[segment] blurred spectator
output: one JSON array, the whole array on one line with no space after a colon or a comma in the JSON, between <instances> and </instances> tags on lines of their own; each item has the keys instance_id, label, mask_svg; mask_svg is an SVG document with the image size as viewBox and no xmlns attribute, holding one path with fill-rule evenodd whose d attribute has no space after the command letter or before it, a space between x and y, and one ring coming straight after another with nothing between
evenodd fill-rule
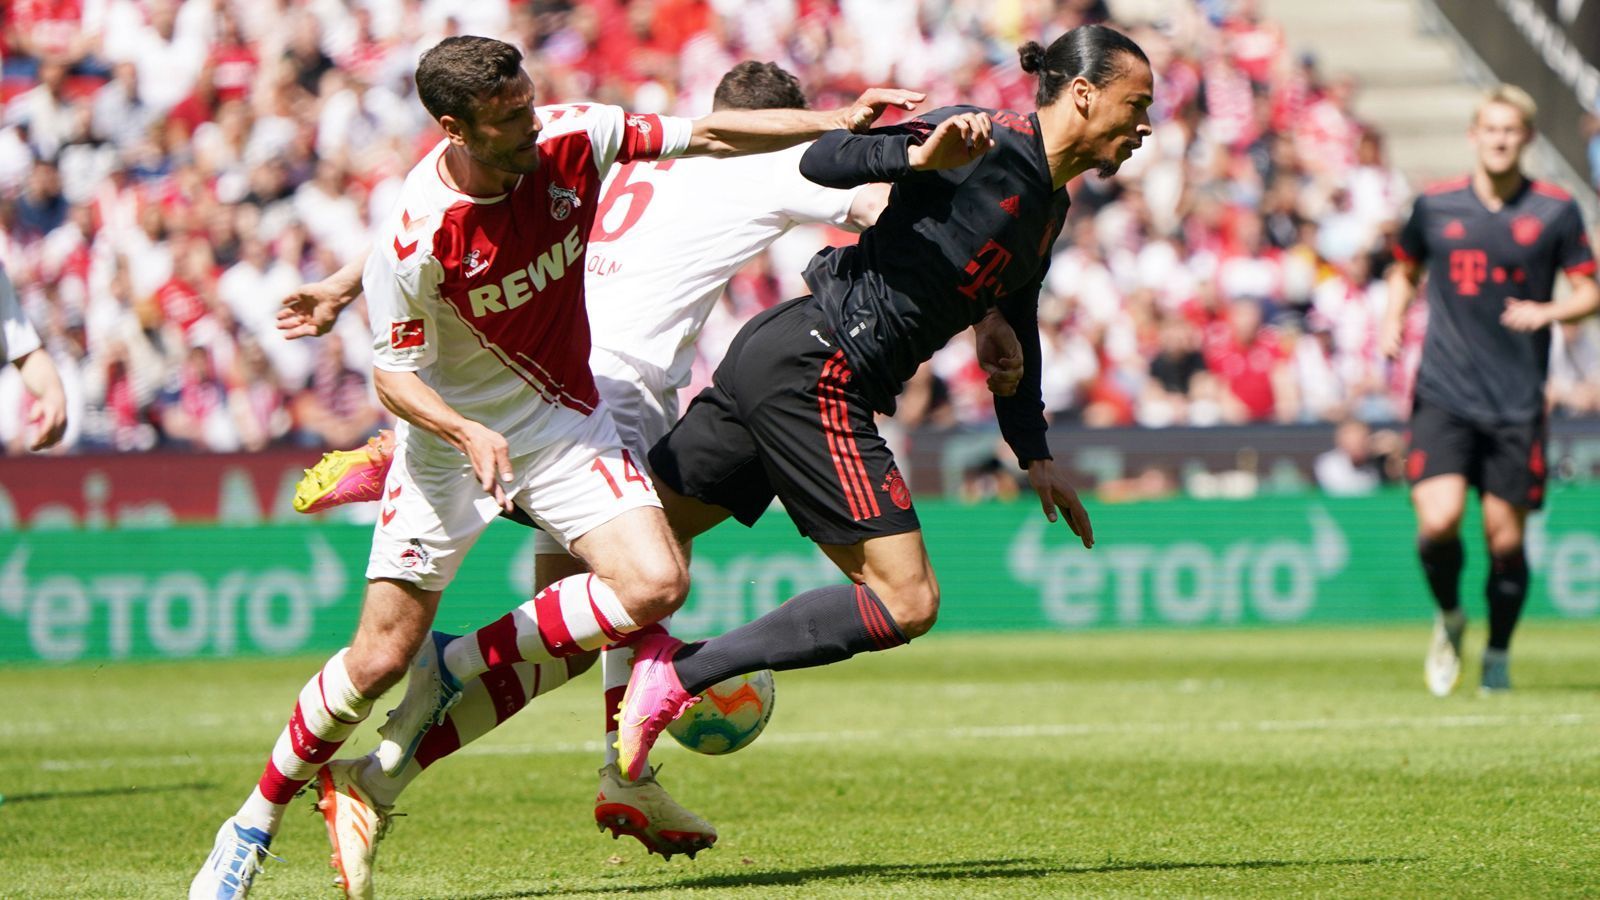
<instances>
[{"instance_id":1,"label":"blurred spectator","mask_svg":"<svg viewBox=\"0 0 1600 900\"><path fill-rule=\"evenodd\" d=\"M64 223L67 215L68 203L62 192L59 171L54 163L42 159L33 165L22 192L16 201L16 235L25 240L38 240Z\"/></svg>"},{"instance_id":2,"label":"blurred spectator","mask_svg":"<svg viewBox=\"0 0 1600 900\"><path fill-rule=\"evenodd\" d=\"M348 367L344 358L343 340L336 331L322 337L308 386L293 399L293 411L302 442L314 446L353 446L375 432L380 422L378 411L369 393L366 376Z\"/></svg>"},{"instance_id":3,"label":"blurred spectator","mask_svg":"<svg viewBox=\"0 0 1600 900\"><path fill-rule=\"evenodd\" d=\"M1370 430L1366 424L1357 420L1348 420L1339 424L1334 433L1334 447L1318 456L1314 465L1314 472L1319 487L1326 493L1337 496L1356 496L1375 492L1381 483L1380 470L1370 451Z\"/></svg>"},{"instance_id":4,"label":"blurred spectator","mask_svg":"<svg viewBox=\"0 0 1600 900\"><path fill-rule=\"evenodd\" d=\"M240 448L239 433L228 408L228 392L217 372L211 353L203 346L191 346L174 380L163 393L157 405L162 431L177 447L214 452L232 452Z\"/></svg>"},{"instance_id":5,"label":"blurred spectator","mask_svg":"<svg viewBox=\"0 0 1600 900\"><path fill-rule=\"evenodd\" d=\"M1255 299L1239 298L1229 303L1226 320L1214 322L1205 338L1205 367L1217 375L1226 391L1223 410L1224 420L1233 423L1295 421L1298 413L1297 385L1288 362L1289 357L1276 330L1263 325L1262 304Z\"/></svg>"},{"instance_id":6,"label":"blurred spectator","mask_svg":"<svg viewBox=\"0 0 1600 900\"><path fill-rule=\"evenodd\" d=\"M1395 431L1386 429L1375 432L1363 421L1349 419L1340 423L1334 431L1334 447L1318 456L1314 464L1314 472L1319 489L1333 496L1359 496L1374 492L1385 482L1396 480L1401 476L1405 440Z\"/></svg>"}]
</instances>

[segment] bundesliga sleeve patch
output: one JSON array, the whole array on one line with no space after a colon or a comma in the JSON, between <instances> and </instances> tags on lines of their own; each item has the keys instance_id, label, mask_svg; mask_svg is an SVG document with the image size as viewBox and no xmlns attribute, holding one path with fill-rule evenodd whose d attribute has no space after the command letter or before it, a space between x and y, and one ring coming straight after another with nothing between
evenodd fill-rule
<instances>
[{"instance_id":1,"label":"bundesliga sleeve patch","mask_svg":"<svg viewBox=\"0 0 1600 900\"><path fill-rule=\"evenodd\" d=\"M391 324L390 343L391 349L398 350L402 349L423 347L425 343L424 321L420 319L396 321Z\"/></svg>"}]
</instances>

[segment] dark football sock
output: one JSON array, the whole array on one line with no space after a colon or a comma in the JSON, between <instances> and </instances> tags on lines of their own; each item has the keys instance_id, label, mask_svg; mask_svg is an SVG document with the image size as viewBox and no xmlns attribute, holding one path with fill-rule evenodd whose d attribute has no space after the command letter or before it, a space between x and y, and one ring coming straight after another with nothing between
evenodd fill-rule
<instances>
[{"instance_id":1,"label":"dark football sock","mask_svg":"<svg viewBox=\"0 0 1600 900\"><path fill-rule=\"evenodd\" d=\"M1462 544L1458 537L1443 541L1418 540L1417 550L1425 576L1438 608L1444 612L1450 612L1460 608L1459 589L1460 576L1464 563L1464 553Z\"/></svg>"},{"instance_id":2,"label":"dark football sock","mask_svg":"<svg viewBox=\"0 0 1600 900\"><path fill-rule=\"evenodd\" d=\"M1488 603L1489 635L1488 647L1493 650L1506 650L1526 600L1530 577L1524 552L1521 548L1513 553L1491 556L1491 569L1486 582L1486 595Z\"/></svg>"},{"instance_id":3,"label":"dark football sock","mask_svg":"<svg viewBox=\"0 0 1600 900\"><path fill-rule=\"evenodd\" d=\"M728 677L766 669L785 670L813 667L841 661L861 652L885 650L908 642L878 597L866 585L835 585L802 593L753 622L705 642L685 645L674 658L676 671L686 690L696 694Z\"/></svg>"}]
</instances>

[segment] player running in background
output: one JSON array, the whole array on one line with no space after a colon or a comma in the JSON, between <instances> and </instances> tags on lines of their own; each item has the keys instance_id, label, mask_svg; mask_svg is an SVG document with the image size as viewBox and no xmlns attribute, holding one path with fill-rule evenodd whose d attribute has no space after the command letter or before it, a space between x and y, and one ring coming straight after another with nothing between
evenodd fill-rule
<instances>
[{"instance_id":1,"label":"player running in background","mask_svg":"<svg viewBox=\"0 0 1600 900\"><path fill-rule=\"evenodd\" d=\"M362 613L355 637L306 685L254 791L218 832L212 852L191 885L191 897L245 897L291 797L311 779L369 712L375 699L407 673L448 699L460 691L427 638L439 597L482 529L500 512L519 508L587 563L591 573L560 580L527 604L528 636L542 651L528 662L559 661L616 641L675 609L687 588L687 571L652 490L606 414L588 368L589 334L583 299L583 259L603 177L612 164L679 156L764 152L788 147L836 128L866 128L888 104L911 106L920 94L873 90L844 111L726 110L693 120L629 114L604 104L534 109L533 85L514 46L486 38L452 36L425 53L416 68L417 94L447 135L408 175L399 202L367 262L362 279L374 333L375 387L384 404L403 420L375 532ZM422 713L441 718L447 706Z\"/></svg>"},{"instance_id":2,"label":"player running in background","mask_svg":"<svg viewBox=\"0 0 1600 900\"><path fill-rule=\"evenodd\" d=\"M1526 91L1504 84L1483 97L1468 133L1477 157L1472 175L1432 188L1419 197L1395 247L1396 262L1388 277L1390 300L1381 336L1385 353L1394 358L1401 351L1404 314L1425 271L1427 275L1428 326L1416 382L1407 468L1418 527L1418 556L1438 610L1425 666L1426 686L1437 696L1449 695L1459 681L1466 616L1458 600L1464 553L1459 533L1469 484L1479 491L1490 570L1486 585L1489 627L1480 683L1484 692L1509 689L1509 643L1528 591L1529 573L1524 548L1525 518L1544 503L1546 408L1544 391L1553 323L1581 318L1600 308L1594 261L1577 204L1559 188L1526 178L1520 156L1532 137L1535 104ZM1557 271L1565 271L1572 289L1563 301L1552 299Z\"/></svg>"},{"instance_id":3,"label":"player running in background","mask_svg":"<svg viewBox=\"0 0 1600 900\"><path fill-rule=\"evenodd\" d=\"M60 442L66 431L67 422L65 393L58 371L32 325L23 313L13 284L4 266L0 264L0 366L10 362L17 367L25 392L32 398L28 421L32 436L27 449L34 451L45 450Z\"/></svg>"}]
</instances>

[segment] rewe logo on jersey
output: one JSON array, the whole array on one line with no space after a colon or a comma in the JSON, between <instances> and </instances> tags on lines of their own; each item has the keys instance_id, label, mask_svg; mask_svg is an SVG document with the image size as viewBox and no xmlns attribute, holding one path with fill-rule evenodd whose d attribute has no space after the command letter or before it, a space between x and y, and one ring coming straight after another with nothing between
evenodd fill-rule
<instances>
[{"instance_id":1,"label":"rewe logo on jersey","mask_svg":"<svg viewBox=\"0 0 1600 900\"><path fill-rule=\"evenodd\" d=\"M581 262L585 248L583 238L579 228L575 226L561 241L552 245L529 264L512 271L497 282L470 289L468 293L471 317L477 318L519 307L570 271L577 271L581 274Z\"/></svg>"}]
</instances>

